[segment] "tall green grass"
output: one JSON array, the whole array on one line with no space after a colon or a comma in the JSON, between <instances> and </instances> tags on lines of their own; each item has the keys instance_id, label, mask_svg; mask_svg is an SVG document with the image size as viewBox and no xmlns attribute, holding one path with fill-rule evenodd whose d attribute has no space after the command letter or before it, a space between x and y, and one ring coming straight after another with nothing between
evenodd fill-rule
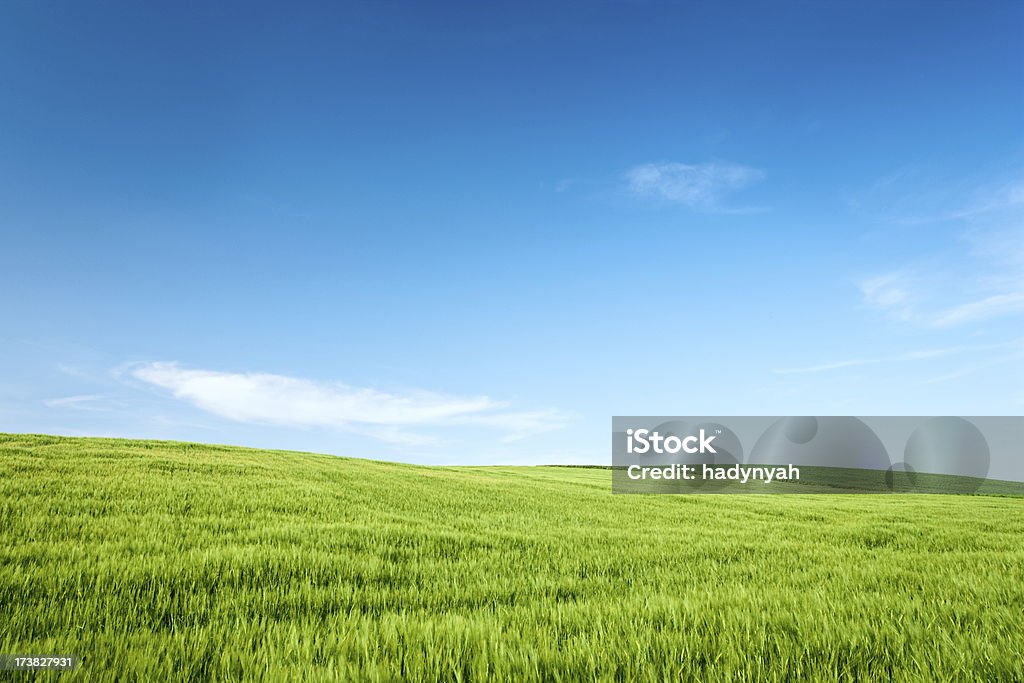
<instances>
[{"instance_id":1,"label":"tall green grass","mask_svg":"<svg viewBox=\"0 0 1024 683\"><path fill-rule=\"evenodd\" d=\"M0 653L80 654L84 662L77 672L50 674L62 680L546 680L1024 680L1024 498L975 496L612 496L609 471L571 468L458 468L420 467L315 455L163 442L0 435Z\"/></svg>"}]
</instances>

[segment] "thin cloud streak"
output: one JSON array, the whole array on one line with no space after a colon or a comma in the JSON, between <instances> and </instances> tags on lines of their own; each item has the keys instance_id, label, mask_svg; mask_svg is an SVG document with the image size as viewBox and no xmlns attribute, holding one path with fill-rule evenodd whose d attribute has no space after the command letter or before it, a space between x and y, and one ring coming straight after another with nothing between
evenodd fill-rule
<instances>
[{"instance_id":1,"label":"thin cloud streak","mask_svg":"<svg viewBox=\"0 0 1024 683\"><path fill-rule=\"evenodd\" d=\"M1024 291L993 295L982 299L950 308L935 315L932 324L937 327L947 327L975 321L984 320L995 317L1024 311Z\"/></svg>"},{"instance_id":2,"label":"thin cloud streak","mask_svg":"<svg viewBox=\"0 0 1024 683\"><path fill-rule=\"evenodd\" d=\"M996 357L982 362L969 365L952 372L929 379L926 384L938 383L960 378L979 371L1007 363L1020 360L1024 357L1024 353L1020 352L1013 353Z\"/></svg>"},{"instance_id":3,"label":"thin cloud streak","mask_svg":"<svg viewBox=\"0 0 1024 683\"><path fill-rule=\"evenodd\" d=\"M104 395L94 394L88 395L77 395L44 400L43 404L50 408L63 408L77 410L97 412L105 412L111 410L109 403L110 399Z\"/></svg>"},{"instance_id":4,"label":"thin cloud streak","mask_svg":"<svg viewBox=\"0 0 1024 683\"><path fill-rule=\"evenodd\" d=\"M967 353L995 350L1016 347L1024 347L1024 338L992 344L953 347L913 351L891 356L849 359L816 365L794 368L771 370L776 374L806 374L824 372L854 367L891 363L919 361Z\"/></svg>"}]
</instances>

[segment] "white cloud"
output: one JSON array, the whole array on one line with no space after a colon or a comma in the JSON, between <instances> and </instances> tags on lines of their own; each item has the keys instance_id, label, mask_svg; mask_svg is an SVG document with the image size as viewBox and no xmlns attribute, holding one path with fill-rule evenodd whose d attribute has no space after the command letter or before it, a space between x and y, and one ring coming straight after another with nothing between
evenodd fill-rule
<instances>
[{"instance_id":1,"label":"white cloud","mask_svg":"<svg viewBox=\"0 0 1024 683\"><path fill-rule=\"evenodd\" d=\"M262 373L240 373L184 368L174 362L150 362L130 368L130 375L141 381L170 391L174 397L188 402L210 413L239 422L295 427L325 427L342 429L385 441L407 445L421 445L436 442L434 437L406 432L405 427L436 427L450 425L472 425L493 428L503 433L506 441L562 427L566 422L565 416L556 411L514 412L485 396L461 397L422 391L391 393L337 383L320 383L301 378Z\"/></svg>"},{"instance_id":2,"label":"white cloud","mask_svg":"<svg viewBox=\"0 0 1024 683\"><path fill-rule=\"evenodd\" d=\"M1024 204L1024 181L1017 179L1001 183L992 183L982 186L968 186L961 181L951 179L932 169L920 167L901 167L861 189L845 192L847 204L853 209L898 226L920 226L960 221L993 220L1018 211Z\"/></svg>"},{"instance_id":3,"label":"white cloud","mask_svg":"<svg viewBox=\"0 0 1024 683\"><path fill-rule=\"evenodd\" d=\"M826 363L795 368L772 370L777 374L803 374L823 372L861 366L891 363L926 360L962 354L996 350L1010 348L1024 349L1024 338L989 344L960 346L912 351L900 354L888 356L848 359Z\"/></svg>"},{"instance_id":4,"label":"white cloud","mask_svg":"<svg viewBox=\"0 0 1024 683\"><path fill-rule=\"evenodd\" d=\"M43 400L44 405L51 408L66 408L75 410L92 411L106 411L111 409L110 400L107 396L95 394L88 395L79 395Z\"/></svg>"},{"instance_id":5,"label":"white cloud","mask_svg":"<svg viewBox=\"0 0 1024 683\"><path fill-rule=\"evenodd\" d=\"M928 327L948 328L1024 313L1024 181L1001 186L997 189L974 192L976 199L936 220L956 220L965 223L957 239L947 244L938 246L916 263L907 264L895 270L866 277L859 283L864 303L901 320Z\"/></svg>"},{"instance_id":6,"label":"white cloud","mask_svg":"<svg viewBox=\"0 0 1024 683\"><path fill-rule=\"evenodd\" d=\"M981 196L965 207L953 211L947 214L943 219L969 219L988 214L996 214L1017 208L1024 204L1024 181L1016 181L992 190L987 190L977 194Z\"/></svg>"},{"instance_id":7,"label":"white cloud","mask_svg":"<svg viewBox=\"0 0 1024 683\"><path fill-rule=\"evenodd\" d=\"M870 306L887 310L902 319L907 320L913 317L913 307L915 303L915 284L912 277L904 271L897 271L889 273L871 277L864 280L859 284L864 301Z\"/></svg>"},{"instance_id":8,"label":"white cloud","mask_svg":"<svg viewBox=\"0 0 1024 683\"><path fill-rule=\"evenodd\" d=\"M733 211L720 206L720 200L725 194L744 188L761 180L764 175L762 171L744 165L721 163L687 164L672 162L640 164L628 170L625 175L630 191L638 197L661 199L699 209Z\"/></svg>"},{"instance_id":9,"label":"white cloud","mask_svg":"<svg viewBox=\"0 0 1024 683\"><path fill-rule=\"evenodd\" d=\"M903 270L870 277L859 283L864 303L902 321L915 323L926 327L945 328L979 322L1024 312L1024 283L1016 283L1013 277L985 275L977 270L965 272L952 265L937 272L913 273Z\"/></svg>"},{"instance_id":10,"label":"white cloud","mask_svg":"<svg viewBox=\"0 0 1024 683\"><path fill-rule=\"evenodd\" d=\"M1009 314L1024 312L1024 290L992 295L984 298L955 306L938 312L932 320L932 324L937 327L947 327L970 322L978 321Z\"/></svg>"},{"instance_id":11,"label":"white cloud","mask_svg":"<svg viewBox=\"0 0 1024 683\"><path fill-rule=\"evenodd\" d=\"M1009 354L994 356L986 356L983 360L969 364L951 372L938 376L932 378L927 381L928 384L938 383L961 378L974 373L1000 365L1021 360L1024 356L1024 346L1017 351Z\"/></svg>"}]
</instances>

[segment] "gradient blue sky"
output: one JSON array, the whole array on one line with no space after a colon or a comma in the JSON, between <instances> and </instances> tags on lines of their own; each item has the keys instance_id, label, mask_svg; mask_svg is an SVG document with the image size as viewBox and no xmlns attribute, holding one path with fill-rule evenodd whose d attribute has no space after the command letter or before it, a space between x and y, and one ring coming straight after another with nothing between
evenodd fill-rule
<instances>
[{"instance_id":1,"label":"gradient blue sky","mask_svg":"<svg viewBox=\"0 0 1024 683\"><path fill-rule=\"evenodd\" d=\"M303 4L7 2L0 9L0 301L0 431L174 438L436 463L608 462L610 416L617 414L1022 414L1024 404L1024 3L746 3L307 3Z\"/></svg>"}]
</instances>

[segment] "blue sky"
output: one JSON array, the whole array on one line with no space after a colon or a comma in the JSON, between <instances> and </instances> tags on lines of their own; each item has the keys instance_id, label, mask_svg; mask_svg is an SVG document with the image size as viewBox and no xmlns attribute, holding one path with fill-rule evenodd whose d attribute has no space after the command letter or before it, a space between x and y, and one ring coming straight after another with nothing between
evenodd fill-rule
<instances>
[{"instance_id":1,"label":"blue sky","mask_svg":"<svg viewBox=\"0 0 1024 683\"><path fill-rule=\"evenodd\" d=\"M175 438L433 463L607 462L611 415L892 414L1020 415L1024 401L1024 3L653 3L423 3L188 4L17 2L0 9L0 304L0 431Z\"/></svg>"}]
</instances>

